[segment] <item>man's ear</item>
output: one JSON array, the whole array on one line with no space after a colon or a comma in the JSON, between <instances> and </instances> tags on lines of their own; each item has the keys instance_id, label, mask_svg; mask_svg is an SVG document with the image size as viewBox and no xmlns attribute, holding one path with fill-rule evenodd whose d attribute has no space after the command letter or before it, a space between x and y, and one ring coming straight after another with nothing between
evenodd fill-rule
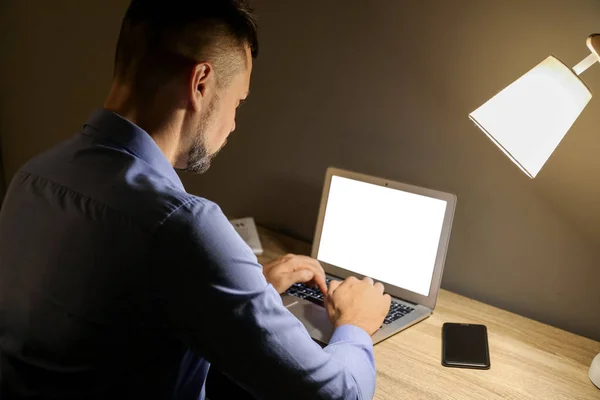
<instances>
[{"instance_id":1,"label":"man's ear","mask_svg":"<svg viewBox=\"0 0 600 400\"><path fill-rule=\"evenodd\" d=\"M212 88L214 76L213 68L210 63L200 63L195 66L192 73L192 77L190 87L190 98L193 108L197 111L201 110L208 93Z\"/></svg>"}]
</instances>

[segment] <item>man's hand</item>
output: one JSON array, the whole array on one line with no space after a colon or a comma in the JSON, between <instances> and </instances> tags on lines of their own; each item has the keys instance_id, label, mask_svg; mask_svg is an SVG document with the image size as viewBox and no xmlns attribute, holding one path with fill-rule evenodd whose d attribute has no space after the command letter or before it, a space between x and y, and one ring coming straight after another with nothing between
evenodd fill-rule
<instances>
[{"instance_id":1,"label":"man's hand","mask_svg":"<svg viewBox=\"0 0 600 400\"><path fill-rule=\"evenodd\" d=\"M374 283L371 278L366 277L362 280L352 277L348 277L344 282L334 281L330 282L328 293L325 299L325 305L330 320L336 328L345 324L349 324L357 326L366 331L369 335L373 335L383 323L385 317L389 311L391 302L391 297L387 294L383 294L384 288L381 283Z\"/></svg>"},{"instance_id":2,"label":"man's hand","mask_svg":"<svg viewBox=\"0 0 600 400\"><path fill-rule=\"evenodd\" d=\"M317 260L304 256L289 254L263 266L263 273L266 279L280 294L284 292L296 283L307 283L313 286L318 286L321 291L326 295L327 289L325 278L325 272Z\"/></svg>"}]
</instances>

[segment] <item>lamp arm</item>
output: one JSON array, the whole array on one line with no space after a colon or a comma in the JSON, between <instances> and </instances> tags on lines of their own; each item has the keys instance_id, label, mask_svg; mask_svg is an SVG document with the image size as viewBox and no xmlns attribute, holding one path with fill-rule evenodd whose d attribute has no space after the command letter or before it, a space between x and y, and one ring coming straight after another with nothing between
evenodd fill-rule
<instances>
[{"instance_id":1,"label":"lamp arm","mask_svg":"<svg viewBox=\"0 0 600 400\"><path fill-rule=\"evenodd\" d=\"M587 45L591 52L591 54L589 55L574 67L573 70L579 76L595 63L600 61L600 34L593 34L588 37L587 41Z\"/></svg>"},{"instance_id":2,"label":"lamp arm","mask_svg":"<svg viewBox=\"0 0 600 400\"><path fill-rule=\"evenodd\" d=\"M584 72L594 64L599 61L597 56L593 53L591 53L574 67L573 66L573 70L577 75L581 75Z\"/></svg>"}]
</instances>

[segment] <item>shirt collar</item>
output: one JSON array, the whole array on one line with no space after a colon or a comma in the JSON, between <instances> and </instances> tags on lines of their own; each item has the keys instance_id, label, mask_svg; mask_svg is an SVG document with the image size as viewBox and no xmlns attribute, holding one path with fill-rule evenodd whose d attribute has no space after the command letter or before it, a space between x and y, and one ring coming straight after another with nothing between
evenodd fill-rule
<instances>
[{"instance_id":1,"label":"shirt collar","mask_svg":"<svg viewBox=\"0 0 600 400\"><path fill-rule=\"evenodd\" d=\"M106 141L118 146L144 161L162 175L169 179L172 183L182 190L185 190L179 177L172 166L156 143L148 133L137 125L115 113L104 109L97 109L91 115L85 124L83 133L93 137L102 141Z\"/></svg>"}]
</instances>

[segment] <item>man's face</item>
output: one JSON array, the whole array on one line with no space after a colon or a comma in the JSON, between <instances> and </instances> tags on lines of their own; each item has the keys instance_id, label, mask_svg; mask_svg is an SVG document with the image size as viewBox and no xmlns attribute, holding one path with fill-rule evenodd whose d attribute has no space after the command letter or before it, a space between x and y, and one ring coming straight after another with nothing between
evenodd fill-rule
<instances>
[{"instance_id":1,"label":"man's face","mask_svg":"<svg viewBox=\"0 0 600 400\"><path fill-rule=\"evenodd\" d=\"M235 74L227 85L216 89L207 106L200 112L196 122L188 155L187 165L184 170L188 172L202 173L209 169L212 160L225 145L230 134L235 130L236 124L235 120L237 108L247 97L249 93L250 79L252 68L252 59L249 48L247 51L247 68Z\"/></svg>"}]
</instances>

